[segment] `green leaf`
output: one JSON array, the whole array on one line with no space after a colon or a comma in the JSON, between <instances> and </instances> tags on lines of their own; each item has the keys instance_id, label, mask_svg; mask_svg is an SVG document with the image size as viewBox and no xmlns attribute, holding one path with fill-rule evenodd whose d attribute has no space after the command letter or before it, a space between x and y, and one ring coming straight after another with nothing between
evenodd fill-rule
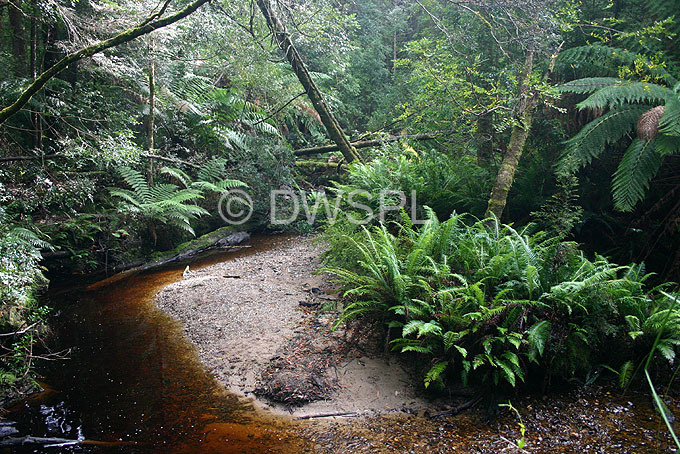
<instances>
[{"instance_id":1,"label":"green leaf","mask_svg":"<svg viewBox=\"0 0 680 454\"><path fill-rule=\"evenodd\" d=\"M457 345L455 345L455 347L462 356L463 358L467 358L468 351L464 348Z\"/></svg>"},{"instance_id":2,"label":"green leaf","mask_svg":"<svg viewBox=\"0 0 680 454\"><path fill-rule=\"evenodd\" d=\"M551 322L547 320L542 320L533 325L527 332L528 334L528 341L531 349L535 349L539 356L542 356L551 331Z\"/></svg>"},{"instance_id":3,"label":"green leaf","mask_svg":"<svg viewBox=\"0 0 680 454\"><path fill-rule=\"evenodd\" d=\"M633 361L628 361L623 364L618 372L618 378L620 388L625 388L630 381L632 377L634 366Z\"/></svg>"},{"instance_id":4,"label":"green leaf","mask_svg":"<svg viewBox=\"0 0 680 454\"><path fill-rule=\"evenodd\" d=\"M427 389L432 382L437 380L440 376L446 369L448 365L448 362L439 362L432 367L427 373L424 380L424 385Z\"/></svg>"}]
</instances>

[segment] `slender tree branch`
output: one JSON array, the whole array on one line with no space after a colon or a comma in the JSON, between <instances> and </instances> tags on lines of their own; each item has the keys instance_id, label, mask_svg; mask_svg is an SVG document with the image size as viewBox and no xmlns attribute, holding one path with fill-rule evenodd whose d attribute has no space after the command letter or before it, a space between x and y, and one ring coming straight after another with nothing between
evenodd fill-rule
<instances>
[{"instance_id":1,"label":"slender tree branch","mask_svg":"<svg viewBox=\"0 0 680 454\"><path fill-rule=\"evenodd\" d=\"M302 92L297 95L288 101L265 118L258 121L251 126L255 126L259 124L267 121L276 115L298 98L306 94L306 92Z\"/></svg>"},{"instance_id":2,"label":"slender tree branch","mask_svg":"<svg viewBox=\"0 0 680 454\"><path fill-rule=\"evenodd\" d=\"M377 139L353 142L351 143L354 148L365 148L378 146L386 143L398 141L403 139L420 140L426 140L433 139L437 136L455 132L451 130L443 130L441 131L435 131L428 133L393 136ZM340 150L337 145L325 145L316 147L294 150L294 154L297 156L304 156Z\"/></svg>"}]
</instances>

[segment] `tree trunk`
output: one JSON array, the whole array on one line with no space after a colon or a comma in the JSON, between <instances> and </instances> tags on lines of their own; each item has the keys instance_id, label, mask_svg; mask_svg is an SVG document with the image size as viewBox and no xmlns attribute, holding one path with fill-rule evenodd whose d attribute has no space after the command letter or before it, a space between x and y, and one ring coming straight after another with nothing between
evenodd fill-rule
<instances>
[{"instance_id":1,"label":"tree trunk","mask_svg":"<svg viewBox=\"0 0 680 454\"><path fill-rule=\"evenodd\" d=\"M396 73L397 51L397 33L396 28L393 33L393 53L392 70L392 74L394 80L396 77Z\"/></svg>"},{"instance_id":2,"label":"tree trunk","mask_svg":"<svg viewBox=\"0 0 680 454\"><path fill-rule=\"evenodd\" d=\"M507 203L508 194L513 183L515 174L528 136L531 128L536 107L538 103L538 94L531 94L530 80L533 69L533 60L534 54L533 50L529 50L526 58L517 114L516 123L512 130L510 142L503 158L491 195L485 217L493 215L500 220ZM564 43L562 42L551 57L551 61L543 79L548 82L554 68L556 59Z\"/></svg>"},{"instance_id":3,"label":"tree trunk","mask_svg":"<svg viewBox=\"0 0 680 454\"><path fill-rule=\"evenodd\" d=\"M37 76L37 65L38 61L37 50L38 29L37 24L39 9L37 4L37 0L32 0L32 13L30 23L30 74L31 80L35 80ZM34 132L33 137L33 149L40 150L42 164L44 167L43 137L42 122L41 114L37 106L32 114L32 120Z\"/></svg>"},{"instance_id":4,"label":"tree trunk","mask_svg":"<svg viewBox=\"0 0 680 454\"><path fill-rule=\"evenodd\" d=\"M527 55L524 67L524 73L519 95L519 104L517 110L516 123L512 130L509 146L504 155L491 195L485 217L489 217L493 214L499 220L505 208L509 191L513 183L518 164L524 149L525 143L531 128L536 101L535 97L530 95L530 80L533 69L534 50L530 50Z\"/></svg>"},{"instance_id":5,"label":"tree trunk","mask_svg":"<svg viewBox=\"0 0 680 454\"><path fill-rule=\"evenodd\" d=\"M153 54L154 50L154 42L152 37L150 45L149 77L149 110L147 128L147 150L148 154L153 155L154 151L154 137L155 115L155 63ZM154 160L150 158L148 168L148 181L151 186L153 183Z\"/></svg>"},{"instance_id":6,"label":"tree trunk","mask_svg":"<svg viewBox=\"0 0 680 454\"><path fill-rule=\"evenodd\" d=\"M285 27L280 21L274 12L269 0L257 0L258 5L279 47L283 52L290 63L294 71L327 130L330 137L337 145L347 162L361 159L358 153L340 127L337 121L325 102L321 93L311 77L307 68Z\"/></svg>"},{"instance_id":7,"label":"tree trunk","mask_svg":"<svg viewBox=\"0 0 680 454\"><path fill-rule=\"evenodd\" d=\"M12 48L14 63L14 73L16 77L26 77L26 63L27 63L25 30L23 13L15 4L11 2L8 8L9 23L12 30Z\"/></svg>"},{"instance_id":8,"label":"tree trunk","mask_svg":"<svg viewBox=\"0 0 680 454\"><path fill-rule=\"evenodd\" d=\"M494 132L492 122L493 113L482 113L477 119L477 164L481 167L485 167L489 166L493 159L493 144Z\"/></svg>"}]
</instances>

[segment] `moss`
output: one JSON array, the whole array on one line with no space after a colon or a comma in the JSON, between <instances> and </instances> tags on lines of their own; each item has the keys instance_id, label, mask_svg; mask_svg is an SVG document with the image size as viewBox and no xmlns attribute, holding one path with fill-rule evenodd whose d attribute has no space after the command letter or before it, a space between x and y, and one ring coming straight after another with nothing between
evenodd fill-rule
<instances>
[{"instance_id":1,"label":"moss","mask_svg":"<svg viewBox=\"0 0 680 454\"><path fill-rule=\"evenodd\" d=\"M225 226L194 239L183 243L179 245L172 250L154 253L149 257L148 262L152 265L156 262L161 262L183 254L208 248L212 246L218 241L233 233L241 231L250 232L257 230L262 226L256 223L246 223L242 225Z\"/></svg>"}]
</instances>

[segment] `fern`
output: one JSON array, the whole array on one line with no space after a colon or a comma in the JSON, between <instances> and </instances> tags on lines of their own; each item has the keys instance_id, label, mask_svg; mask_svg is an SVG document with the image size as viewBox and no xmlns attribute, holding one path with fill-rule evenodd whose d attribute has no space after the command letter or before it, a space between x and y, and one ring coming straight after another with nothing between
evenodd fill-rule
<instances>
[{"instance_id":1,"label":"fern","mask_svg":"<svg viewBox=\"0 0 680 454\"><path fill-rule=\"evenodd\" d=\"M644 82L632 82L620 80L618 83L608 85L597 90L585 100L576 105L580 109L595 109L614 108L629 104L642 104L653 105L665 102L676 95L671 89L656 84Z\"/></svg>"},{"instance_id":2,"label":"fern","mask_svg":"<svg viewBox=\"0 0 680 454\"><path fill-rule=\"evenodd\" d=\"M620 211L631 211L645 196L651 181L659 170L664 156L680 152L680 100L675 90L654 83L629 81L612 78L589 78L569 82L562 87L562 91L577 93L593 93L576 106L582 109L611 109L608 113L587 124L579 133L565 143L566 148L558 164L558 171L576 171L601 155L607 145L623 139L637 125L640 138L632 141L612 178L612 192L615 208ZM664 107L650 108L659 104Z\"/></svg>"},{"instance_id":3,"label":"fern","mask_svg":"<svg viewBox=\"0 0 680 454\"><path fill-rule=\"evenodd\" d=\"M663 159L656 149L654 140L646 141L635 139L625 153L612 179L612 190L615 206L620 211L631 211L638 202L644 198L650 182L660 168Z\"/></svg>"},{"instance_id":4,"label":"fern","mask_svg":"<svg viewBox=\"0 0 680 454\"><path fill-rule=\"evenodd\" d=\"M441 375L446 369L448 365L448 362L439 362L430 368L430 370L425 374L424 384L425 388L429 387L431 383L439 379Z\"/></svg>"},{"instance_id":5,"label":"fern","mask_svg":"<svg viewBox=\"0 0 680 454\"><path fill-rule=\"evenodd\" d=\"M572 138L565 142L566 147L557 166L557 171L574 171L589 164L601 155L607 145L617 142L630 132L637 120L648 108L637 106L625 106L611 111L584 126L579 133Z\"/></svg>"},{"instance_id":6,"label":"fern","mask_svg":"<svg viewBox=\"0 0 680 454\"><path fill-rule=\"evenodd\" d=\"M156 222L170 225L194 235L195 233L191 225L192 221L199 217L208 213L205 209L190 203L203 198L201 190L193 188L179 189L176 185L168 183L158 183L150 185L139 171L126 167L122 167L117 170L132 190L120 188L110 188L109 191L112 196L121 200L118 208L131 214L137 214L148 220L151 226ZM190 183L189 177L181 171L165 168L162 173L173 176L186 184Z\"/></svg>"}]
</instances>

